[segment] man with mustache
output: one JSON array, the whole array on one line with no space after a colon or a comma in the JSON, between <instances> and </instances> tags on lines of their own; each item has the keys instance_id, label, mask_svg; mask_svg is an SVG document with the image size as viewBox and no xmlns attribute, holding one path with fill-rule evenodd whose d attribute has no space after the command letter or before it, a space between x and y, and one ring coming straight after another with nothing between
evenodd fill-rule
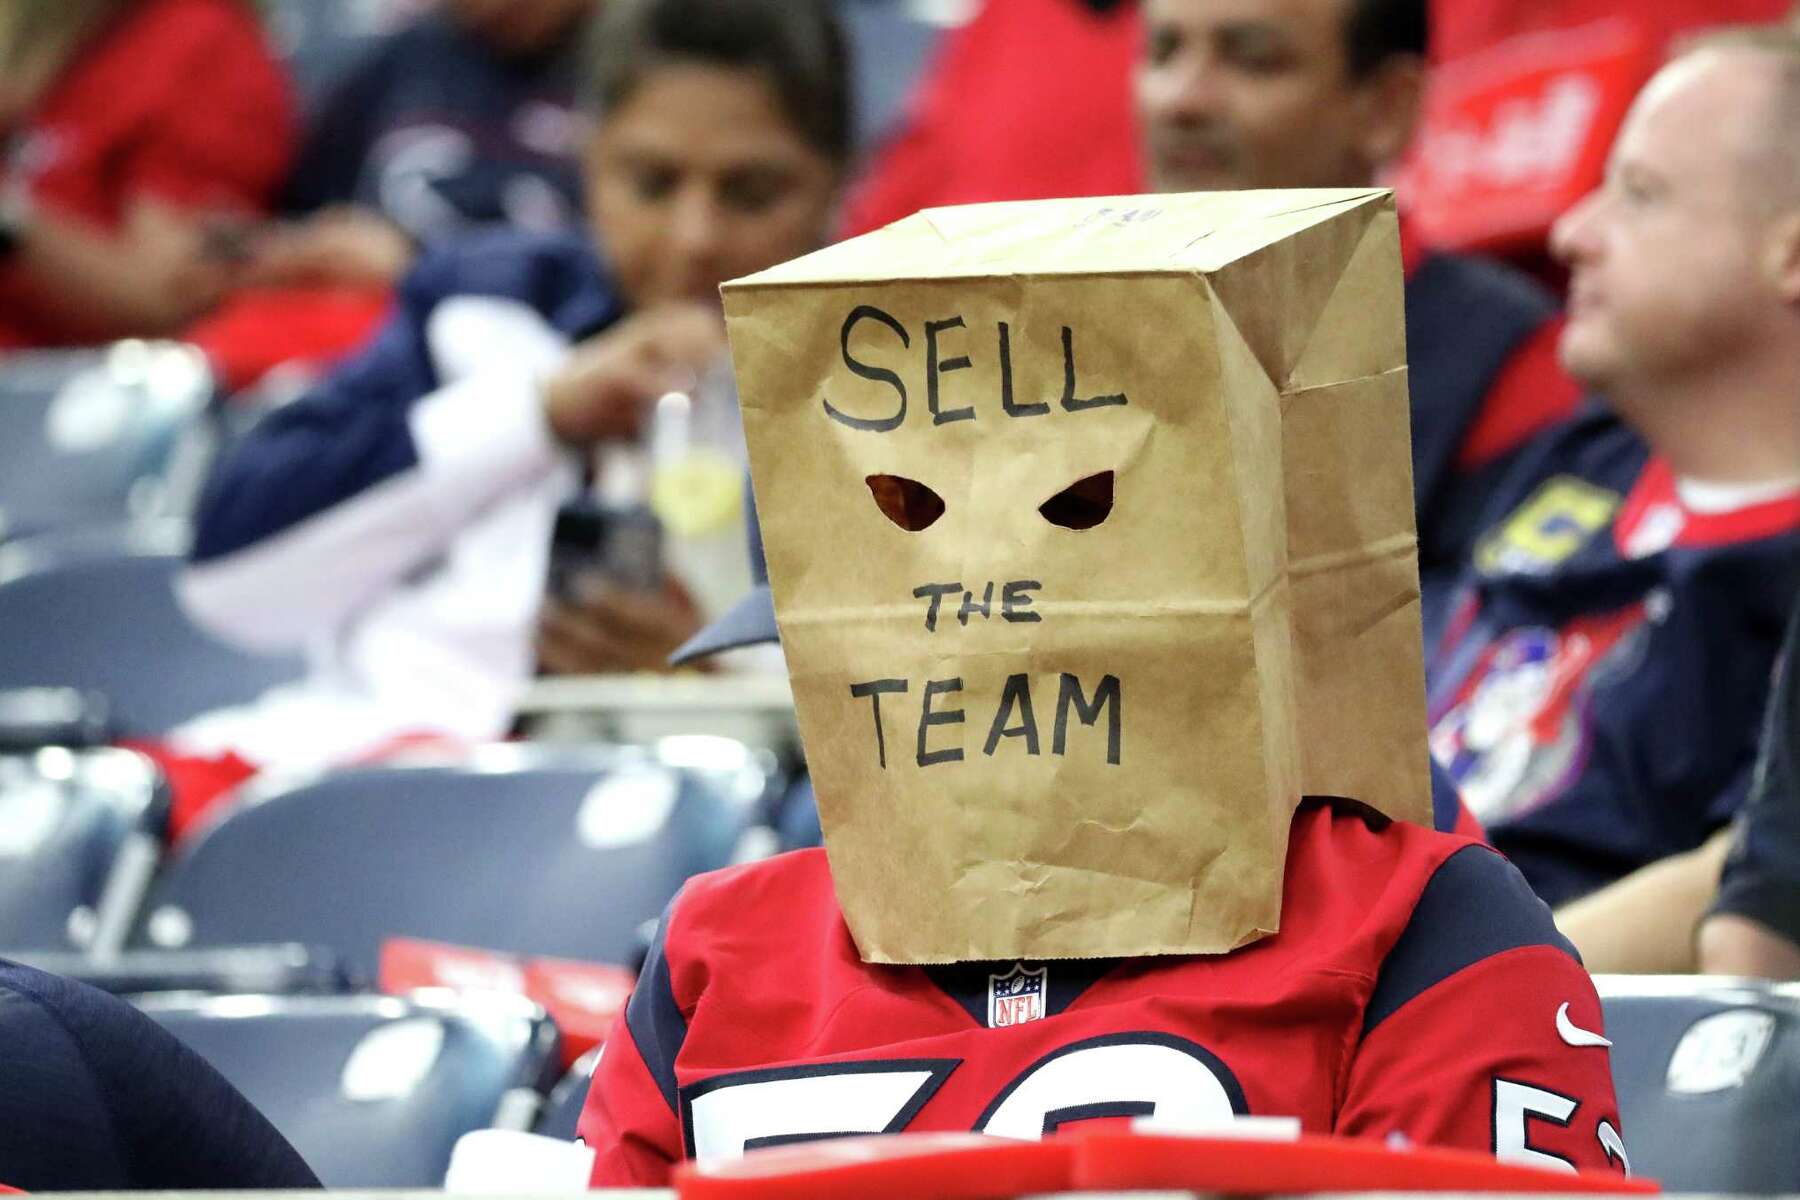
<instances>
[{"instance_id":1,"label":"man with mustache","mask_svg":"<svg viewBox=\"0 0 1800 1200\"><path fill-rule=\"evenodd\" d=\"M1404 153L1420 114L1427 37L1425 0L1144 0L1144 41L1135 84L1150 183L1159 191L1368 186ZM1576 389L1554 363L1555 305L1549 294L1522 275L1486 261L1436 253L1408 241L1406 314L1413 413L1413 465L1428 637L1440 621L1441 605L1468 554L1484 499L1524 440L1574 409Z\"/></svg>"}]
</instances>

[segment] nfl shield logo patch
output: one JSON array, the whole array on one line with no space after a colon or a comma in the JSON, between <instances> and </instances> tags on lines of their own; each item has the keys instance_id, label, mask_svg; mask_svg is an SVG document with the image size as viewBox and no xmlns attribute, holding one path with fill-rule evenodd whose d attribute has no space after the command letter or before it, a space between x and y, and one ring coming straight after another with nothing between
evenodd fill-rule
<instances>
[{"instance_id":1,"label":"nfl shield logo patch","mask_svg":"<svg viewBox=\"0 0 1800 1200\"><path fill-rule=\"evenodd\" d=\"M1047 994L1047 966L1028 971L1021 962L1005 975L989 975L988 1000L988 1027L993 1028L1008 1027L1044 1017Z\"/></svg>"}]
</instances>

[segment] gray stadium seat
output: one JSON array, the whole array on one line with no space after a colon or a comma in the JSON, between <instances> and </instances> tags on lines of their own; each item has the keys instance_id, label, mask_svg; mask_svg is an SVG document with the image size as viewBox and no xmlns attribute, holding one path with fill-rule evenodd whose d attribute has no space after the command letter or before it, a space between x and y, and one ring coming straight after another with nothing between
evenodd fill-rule
<instances>
[{"instance_id":1,"label":"gray stadium seat","mask_svg":"<svg viewBox=\"0 0 1800 1200\"><path fill-rule=\"evenodd\" d=\"M304 114L315 113L332 88L380 36L401 27L424 6L404 0L265 0L261 7L272 44L284 62L296 86Z\"/></svg>"},{"instance_id":2,"label":"gray stadium seat","mask_svg":"<svg viewBox=\"0 0 1800 1200\"><path fill-rule=\"evenodd\" d=\"M294 787L253 789L175 852L151 892L135 946L175 948L294 941L331 948L363 980L374 978L382 942L391 935L425 938L515 953L630 964L642 924L655 919L686 877L727 863L764 786L765 775L742 745L722 739L670 738L659 752L629 748L581 750L512 745L491 747L446 765L376 766L334 772Z\"/></svg>"},{"instance_id":3,"label":"gray stadium seat","mask_svg":"<svg viewBox=\"0 0 1800 1200\"><path fill-rule=\"evenodd\" d=\"M0 756L0 945L11 958L14 951L92 952L99 934L117 948L157 860L168 809L159 771L142 755L119 749L72 750L53 746L28 754Z\"/></svg>"},{"instance_id":4,"label":"gray stadium seat","mask_svg":"<svg viewBox=\"0 0 1800 1200\"><path fill-rule=\"evenodd\" d=\"M602 1048L597 1046L581 1056L555 1086L541 1112L533 1132L543 1136L572 1141L576 1136L578 1123Z\"/></svg>"},{"instance_id":5,"label":"gray stadium seat","mask_svg":"<svg viewBox=\"0 0 1800 1200\"><path fill-rule=\"evenodd\" d=\"M456 1139L470 1130L488 1127L527 1128L555 1076L557 1034L544 1012L521 998L496 994L451 994L432 990L401 998L374 996L162 996L141 998L139 1008L213 1065L291 1142L328 1188L436 1187L441 1184Z\"/></svg>"},{"instance_id":6,"label":"gray stadium seat","mask_svg":"<svg viewBox=\"0 0 1800 1200\"><path fill-rule=\"evenodd\" d=\"M72 952L0 952L1 956L115 995L138 996L156 992L249 993L278 995L345 994L354 990L337 957L328 951L292 943L190 951L141 950L102 955Z\"/></svg>"},{"instance_id":7,"label":"gray stadium seat","mask_svg":"<svg viewBox=\"0 0 1800 1200\"><path fill-rule=\"evenodd\" d=\"M1701 977L1601 976L1595 979L1602 1000L1624 1138L1634 1175L1660 1180L1668 1192L1785 1194L1800 1191L1800 1140L1794 1133L1800 1114L1800 991L1790 985Z\"/></svg>"},{"instance_id":8,"label":"gray stadium seat","mask_svg":"<svg viewBox=\"0 0 1800 1200\"><path fill-rule=\"evenodd\" d=\"M0 537L17 537L59 528L149 516L185 515L202 480L213 442L207 414L215 384L204 356L195 348L175 343L125 341L100 349L32 352L7 356L0 366Z\"/></svg>"},{"instance_id":9,"label":"gray stadium seat","mask_svg":"<svg viewBox=\"0 0 1800 1200\"><path fill-rule=\"evenodd\" d=\"M100 693L105 699L114 736L154 736L203 711L252 699L269 686L297 677L303 666L298 658L252 655L214 639L193 625L177 604L171 585L183 562L189 533L179 522L158 522L64 531L0 545L0 689L52 686Z\"/></svg>"},{"instance_id":10,"label":"gray stadium seat","mask_svg":"<svg viewBox=\"0 0 1800 1200\"><path fill-rule=\"evenodd\" d=\"M874 149L896 130L944 28L926 17L918 0L839 0L837 8L851 46L854 70L855 124L859 144L866 149Z\"/></svg>"}]
</instances>

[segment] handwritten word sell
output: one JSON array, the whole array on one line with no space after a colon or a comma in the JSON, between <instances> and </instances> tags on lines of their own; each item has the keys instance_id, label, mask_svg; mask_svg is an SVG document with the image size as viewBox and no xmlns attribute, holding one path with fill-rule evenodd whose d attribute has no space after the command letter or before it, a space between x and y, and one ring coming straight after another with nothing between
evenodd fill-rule
<instances>
[{"instance_id":1,"label":"handwritten word sell","mask_svg":"<svg viewBox=\"0 0 1800 1200\"><path fill-rule=\"evenodd\" d=\"M905 383L895 369L855 357L850 346L852 333L861 322L872 321L892 332L902 349L910 350L914 338L894 315L866 303L853 308L845 319L840 336L842 360L849 372L892 388L897 406L890 415L863 418L843 411L827 397L822 403L829 418L855 429L887 433L900 427L907 415L909 398ZM974 366L967 353L946 354L943 340L954 331L967 329L962 315L924 323L924 372L926 404L934 426L975 419L978 413L973 405L946 407L940 390L944 376ZM1009 418L1026 418L1047 415L1053 410L1049 402L1015 402L1010 327L1007 322L996 322L996 358L999 380L1000 409ZM1082 397L1078 391L1073 328L1060 326L1063 384L1059 405L1069 413L1129 403L1124 391Z\"/></svg>"}]
</instances>

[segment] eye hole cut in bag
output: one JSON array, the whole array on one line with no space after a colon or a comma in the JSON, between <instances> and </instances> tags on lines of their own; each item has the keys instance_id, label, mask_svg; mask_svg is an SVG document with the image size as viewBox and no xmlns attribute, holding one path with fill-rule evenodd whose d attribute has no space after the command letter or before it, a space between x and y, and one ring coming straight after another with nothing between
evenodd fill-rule
<instances>
[{"instance_id":1,"label":"eye hole cut in bag","mask_svg":"<svg viewBox=\"0 0 1800 1200\"><path fill-rule=\"evenodd\" d=\"M1039 505L1039 513L1051 524L1078 531L1094 528L1106 520L1113 508L1114 474L1111 470L1081 478Z\"/></svg>"},{"instance_id":2,"label":"eye hole cut in bag","mask_svg":"<svg viewBox=\"0 0 1800 1200\"><path fill-rule=\"evenodd\" d=\"M910 532L920 532L934 524L945 512L945 503L932 489L918 481L895 475L878 474L868 476L865 481L880 511L896 526Z\"/></svg>"},{"instance_id":3,"label":"eye hole cut in bag","mask_svg":"<svg viewBox=\"0 0 1800 1200\"><path fill-rule=\"evenodd\" d=\"M944 501L927 485L905 477L886 474L869 475L865 481L880 511L896 526L910 532L920 532L934 524L945 511ZM1114 472L1105 471L1077 480L1039 505L1039 513L1051 524L1077 531L1090 529L1104 523L1113 507Z\"/></svg>"}]
</instances>

